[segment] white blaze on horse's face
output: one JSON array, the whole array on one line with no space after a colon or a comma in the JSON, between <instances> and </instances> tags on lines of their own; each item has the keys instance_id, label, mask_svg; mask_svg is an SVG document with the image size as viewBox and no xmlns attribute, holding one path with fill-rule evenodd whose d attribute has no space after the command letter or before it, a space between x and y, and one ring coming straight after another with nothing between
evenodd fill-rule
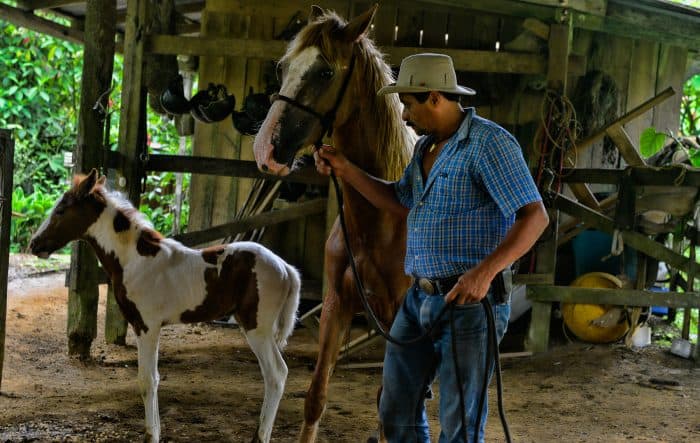
<instances>
[{"instance_id":1,"label":"white blaze on horse's face","mask_svg":"<svg viewBox=\"0 0 700 443\"><path fill-rule=\"evenodd\" d=\"M275 175L287 175L290 171L290 166L297 151L305 146L310 145L320 133L321 123L318 117L300 108L278 99L272 105L255 139L254 150L257 165L262 170ZM292 59L287 60L283 82L279 94L292 99L320 114L327 112L319 98L328 94L331 85L333 70L317 47L312 46L304 49Z\"/></svg>"}]
</instances>

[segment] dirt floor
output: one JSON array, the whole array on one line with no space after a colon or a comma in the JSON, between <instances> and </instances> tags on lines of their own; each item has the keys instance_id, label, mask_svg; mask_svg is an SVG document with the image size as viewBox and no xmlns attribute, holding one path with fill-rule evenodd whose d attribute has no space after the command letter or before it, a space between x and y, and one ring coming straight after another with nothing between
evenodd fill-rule
<instances>
[{"instance_id":1,"label":"dirt floor","mask_svg":"<svg viewBox=\"0 0 700 443\"><path fill-rule=\"evenodd\" d=\"M514 442L667 442L700 441L700 372L690 361L673 356L659 343L637 350L618 345L592 345L580 343L561 343L542 355L503 359L506 412ZM13 256L8 297L6 349L0 397L0 441L76 441L130 442L141 440L143 409L137 390L135 339L130 331L126 347L104 344L102 329L104 309L104 287L101 298L98 336L92 347L93 360L85 363L68 357L65 332L67 295L63 273L51 273L32 265L18 266L27 260ZM262 384L255 358L236 329L204 324L166 327L162 334L160 358L161 383L159 393L163 440L175 442L249 442L257 426ZM328 408L321 422L320 442L364 442L376 425L374 400L381 373L379 369L338 369L332 378ZM290 374L273 433L273 441L294 442L302 415L304 396L315 360L316 344L307 330L301 328L296 330L286 351ZM493 386L487 442L503 442ZM377 361L381 356L381 349L367 350L361 362ZM437 401L430 401L429 409L435 417ZM438 423L433 421L434 442Z\"/></svg>"}]
</instances>

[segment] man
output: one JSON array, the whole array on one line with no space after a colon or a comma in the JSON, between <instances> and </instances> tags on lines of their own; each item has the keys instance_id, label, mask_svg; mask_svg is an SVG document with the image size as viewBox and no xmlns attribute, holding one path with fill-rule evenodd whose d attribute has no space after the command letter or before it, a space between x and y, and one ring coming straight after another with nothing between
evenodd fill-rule
<instances>
[{"instance_id":1,"label":"man","mask_svg":"<svg viewBox=\"0 0 700 443\"><path fill-rule=\"evenodd\" d=\"M398 93L404 108L401 118L421 136L415 147L413 158L399 182L387 182L367 174L329 146L324 146L315 154L317 170L326 175L332 171L376 206L407 217L407 248L404 271L416 281L408 291L391 329L391 335L403 341L420 336L429 327L433 328L432 336L408 347L387 343L379 414L385 436L391 442L430 442L424 399L436 374L440 382L440 442L473 441L477 419L477 412L486 369L487 321L481 300L487 296L493 306L499 343L504 334L510 313L509 294L494 290L492 282L510 278L510 266L532 247L547 225L548 217L517 142L511 134L491 121L478 117L473 108L462 108L459 97L476 94L472 89L458 85L451 57L438 54L416 54L403 60L396 83L378 90L378 94ZM446 303L454 303L454 312L438 319L438 314ZM487 411L484 407L479 439L483 439ZM453 355L451 314L454 318L456 355ZM462 416L462 396L466 417Z\"/></svg>"}]
</instances>

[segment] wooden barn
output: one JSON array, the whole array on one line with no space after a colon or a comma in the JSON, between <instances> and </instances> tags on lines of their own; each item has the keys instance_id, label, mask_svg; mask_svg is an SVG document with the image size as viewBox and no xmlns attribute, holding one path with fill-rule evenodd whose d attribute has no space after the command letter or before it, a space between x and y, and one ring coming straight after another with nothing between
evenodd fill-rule
<instances>
[{"instance_id":1,"label":"wooden barn","mask_svg":"<svg viewBox=\"0 0 700 443\"><path fill-rule=\"evenodd\" d=\"M519 282L527 285L533 309L528 345L534 351L546 349L551 301L617 303L632 306L700 307L700 299L692 287L698 264L657 244L638 226L637 185L665 185L695 192L700 178L694 170L650 169L638 151L640 134L648 127L676 135L683 84L688 77L700 70L700 11L663 0L434 0L414 1L382 0L370 32L394 67L407 55L422 52L440 52L452 56L461 81L478 92L467 104L516 135L536 175L549 208L553 226L521 267ZM76 141L75 172L99 168L133 201L139 201L144 173L162 171L191 173L189 232L177 236L188 245L209 244L232 238L256 238L302 270L308 300L319 300L323 283L323 244L338 210L327 182L308 167L281 182L259 172L253 160L253 131L235 118L278 87L274 69L288 42L305 22L312 3L352 18L375 2L353 0L118 0L19 0L14 8L0 3L0 18L37 31L85 44L85 63L81 99L80 130ZM647 292L643 272L638 272L632 288L608 290L555 286L556 248L590 227L622 237L626 245L687 274L686 293L677 297ZM177 78L178 69L188 86L195 77L201 92L211 83L218 98L223 97L219 85L236 98L233 116L209 123L184 113L173 120L183 137L192 137L192 156L165 156L147 151L145 113L163 111L159 102ZM85 245L74 250L69 282L72 311L68 327L71 353L86 354L95 335L96 287L101 278L94 258ZM112 152L104 148L104 118L92 108L109 94L114 56L125 57L118 149ZM112 300L108 313L107 340L123 342L126 326ZM70 26L60 25L37 14L46 10L71 22ZM658 208L680 216L693 210L695 199L681 209ZM697 225L683 231L693 245L697 240ZM305 320L313 326L313 311ZM642 257L638 269L646 269Z\"/></svg>"}]
</instances>

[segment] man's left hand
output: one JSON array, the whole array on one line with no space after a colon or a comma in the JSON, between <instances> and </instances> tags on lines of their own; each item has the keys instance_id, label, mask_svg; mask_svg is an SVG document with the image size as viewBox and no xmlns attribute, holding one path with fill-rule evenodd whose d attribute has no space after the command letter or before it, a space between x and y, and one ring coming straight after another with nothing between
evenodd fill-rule
<instances>
[{"instance_id":1,"label":"man's left hand","mask_svg":"<svg viewBox=\"0 0 700 443\"><path fill-rule=\"evenodd\" d=\"M444 297L445 302L449 304L453 302L458 305L476 303L481 301L487 294L492 280L491 276L475 267L466 272L460 277L455 285Z\"/></svg>"}]
</instances>

